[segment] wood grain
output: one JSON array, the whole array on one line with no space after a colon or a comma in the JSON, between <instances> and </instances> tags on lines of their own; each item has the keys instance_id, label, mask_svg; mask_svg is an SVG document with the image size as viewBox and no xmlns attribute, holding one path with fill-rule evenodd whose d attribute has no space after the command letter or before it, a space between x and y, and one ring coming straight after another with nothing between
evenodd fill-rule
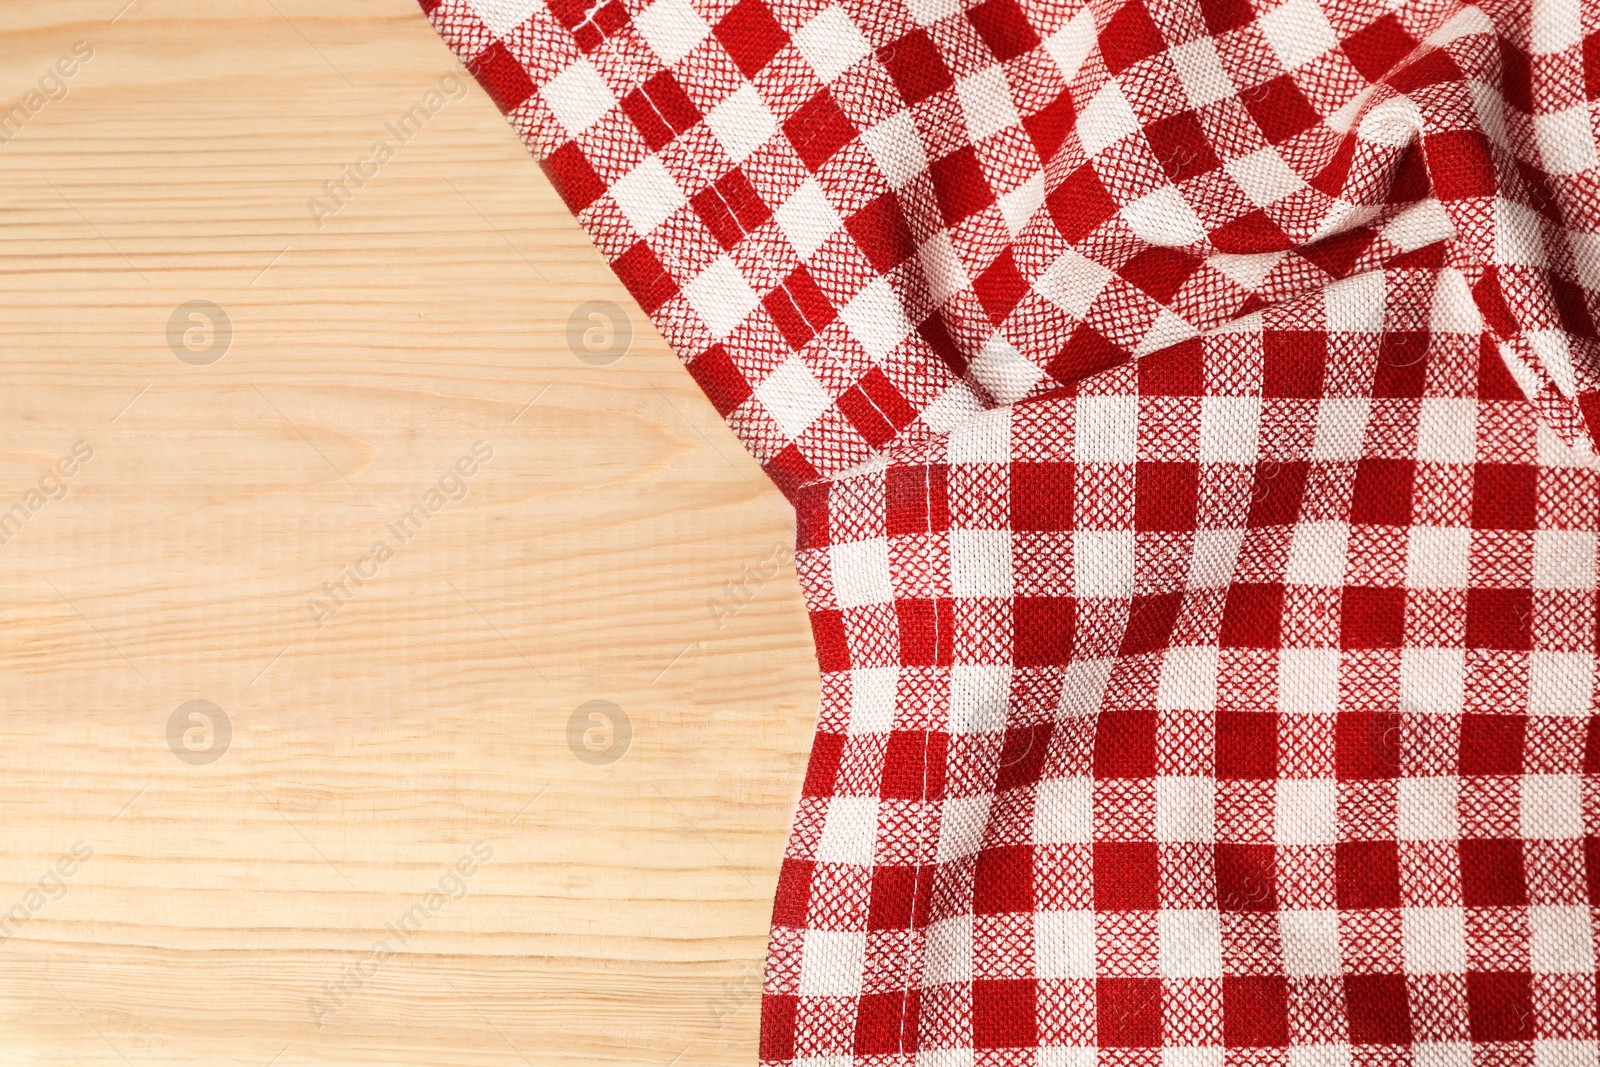
<instances>
[{"instance_id":1,"label":"wood grain","mask_svg":"<svg viewBox=\"0 0 1600 1067\"><path fill-rule=\"evenodd\" d=\"M0 537L0 729L9 760L0 782L0 939L0 1065L747 1064L755 1061L759 976L776 872L816 712L816 668L789 557L791 514L605 267L484 94L469 84L401 143L384 131L458 68L410 0L134 0L0 2L0 97L10 108L81 41L94 54L0 145ZM590 299L627 309L635 340L620 361L595 367L568 348L568 316ZM633 739L614 763L585 762L568 736L574 710L597 699L624 709ZM174 308L201 299L225 309L233 333L210 364L167 335ZM215 703L232 725L226 752L209 764L204 733L168 743L173 711L194 699ZM382 138L394 152L332 215L307 205ZM493 449L456 500L429 511L427 494L478 441ZM28 494L77 441L94 456ZM417 504L426 517L403 544L387 525ZM351 595L331 613L308 604L342 579ZM191 334L200 350L224 334ZM724 586L744 583L733 611Z\"/></svg>"}]
</instances>

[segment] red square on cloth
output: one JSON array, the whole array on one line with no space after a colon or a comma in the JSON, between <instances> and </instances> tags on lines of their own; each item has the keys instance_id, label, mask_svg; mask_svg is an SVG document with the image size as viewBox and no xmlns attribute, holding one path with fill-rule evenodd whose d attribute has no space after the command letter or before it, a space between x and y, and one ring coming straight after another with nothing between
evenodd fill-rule
<instances>
[{"instance_id":1,"label":"red square on cloth","mask_svg":"<svg viewBox=\"0 0 1600 1067\"><path fill-rule=\"evenodd\" d=\"M1094 845L1095 906L1097 911L1118 910L1151 910L1157 907L1159 879L1157 865L1157 848L1154 842L1099 842Z\"/></svg>"},{"instance_id":2,"label":"red square on cloth","mask_svg":"<svg viewBox=\"0 0 1600 1067\"><path fill-rule=\"evenodd\" d=\"M527 101L534 91L534 85L526 70L516 60L503 42L495 41L468 62L467 68L485 89L502 113L508 113Z\"/></svg>"},{"instance_id":3,"label":"red square on cloth","mask_svg":"<svg viewBox=\"0 0 1600 1067\"><path fill-rule=\"evenodd\" d=\"M1343 52L1365 79L1375 82L1415 48L1417 43L1393 14L1387 14L1346 38L1341 45Z\"/></svg>"},{"instance_id":4,"label":"red square on cloth","mask_svg":"<svg viewBox=\"0 0 1600 1067\"><path fill-rule=\"evenodd\" d=\"M966 11L966 16L997 60L1010 60L1039 46L1040 38L1030 24L1019 0L985 0Z\"/></svg>"},{"instance_id":5,"label":"red square on cloth","mask_svg":"<svg viewBox=\"0 0 1600 1067\"><path fill-rule=\"evenodd\" d=\"M1281 976L1225 976L1223 980L1223 1043L1230 1048L1283 1048L1289 1045L1288 979Z\"/></svg>"},{"instance_id":6,"label":"red square on cloth","mask_svg":"<svg viewBox=\"0 0 1600 1067\"><path fill-rule=\"evenodd\" d=\"M1141 531L1186 530L1193 528L1199 489L1199 464L1187 462L1151 462L1139 464L1135 495L1135 529Z\"/></svg>"},{"instance_id":7,"label":"red square on cloth","mask_svg":"<svg viewBox=\"0 0 1600 1067\"><path fill-rule=\"evenodd\" d=\"M1029 462L1013 464L1011 468L1011 497L1012 521L1019 530L1069 530L1073 528L1075 469L1071 463L1051 463Z\"/></svg>"},{"instance_id":8,"label":"red square on cloth","mask_svg":"<svg viewBox=\"0 0 1600 1067\"><path fill-rule=\"evenodd\" d=\"M1096 989L1098 1043L1105 1048L1153 1048L1161 1045L1161 1029L1163 994L1160 978L1106 977L1097 980Z\"/></svg>"},{"instance_id":9,"label":"red square on cloth","mask_svg":"<svg viewBox=\"0 0 1600 1067\"><path fill-rule=\"evenodd\" d=\"M920 1003L920 990L897 990L865 994L861 999L856 1019L853 1050L856 1056L886 1055L916 1049Z\"/></svg>"},{"instance_id":10,"label":"red square on cloth","mask_svg":"<svg viewBox=\"0 0 1600 1067\"><path fill-rule=\"evenodd\" d=\"M1278 726L1276 715L1262 712L1225 712L1217 712L1217 776L1224 779L1271 779L1277 776Z\"/></svg>"},{"instance_id":11,"label":"red square on cloth","mask_svg":"<svg viewBox=\"0 0 1600 1067\"><path fill-rule=\"evenodd\" d=\"M1374 780L1398 777L1400 764L1397 740L1401 735L1401 719L1397 714L1352 711L1339 713L1335 719L1334 732L1336 773L1341 780Z\"/></svg>"},{"instance_id":12,"label":"red square on cloth","mask_svg":"<svg viewBox=\"0 0 1600 1067\"><path fill-rule=\"evenodd\" d=\"M1272 845L1218 844L1215 849L1218 906L1224 912L1271 912L1277 908L1277 892L1276 849Z\"/></svg>"},{"instance_id":13,"label":"red square on cloth","mask_svg":"<svg viewBox=\"0 0 1600 1067\"><path fill-rule=\"evenodd\" d=\"M1345 586L1342 595L1340 636L1341 648L1352 649L1400 648L1404 638L1406 589L1391 587Z\"/></svg>"},{"instance_id":14,"label":"red square on cloth","mask_svg":"<svg viewBox=\"0 0 1600 1067\"><path fill-rule=\"evenodd\" d=\"M1296 398L1313 399L1321 396L1327 360L1326 335L1319 332L1263 331L1261 341L1263 354L1262 395L1271 398Z\"/></svg>"},{"instance_id":15,"label":"red square on cloth","mask_svg":"<svg viewBox=\"0 0 1600 1067\"><path fill-rule=\"evenodd\" d=\"M1514 839L1466 839L1459 842L1459 849L1464 903L1469 907L1499 907L1525 905L1528 900L1522 841Z\"/></svg>"},{"instance_id":16,"label":"red square on cloth","mask_svg":"<svg viewBox=\"0 0 1600 1067\"><path fill-rule=\"evenodd\" d=\"M975 914L994 914L1010 912L1032 912L1034 905L1033 880L1033 849L1027 845L981 850L977 857L974 876L973 905Z\"/></svg>"},{"instance_id":17,"label":"red square on cloth","mask_svg":"<svg viewBox=\"0 0 1600 1067\"><path fill-rule=\"evenodd\" d=\"M758 0L739 0L717 24L713 32L740 70L747 78L755 75L770 62L788 40L788 36L782 29L766 4Z\"/></svg>"},{"instance_id":18,"label":"red square on cloth","mask_svg":"<svg viewBox=\"0 0 1600 1067\"><path fill-rule=\"evenodd\" d=\"M1535 1037L1534 1017L1530 974L1515 972L1471 972L1466 975L1469 1033L1473 1042L1498 1042L1529 1041Z\"/></svg>"},{"instance_id":19,"label":"red square on cloth","mask_svg":"<svg viewBox=\"0 0 1600 1067\"><path fill-rule=\"evenodd\" d=\"M1225 603L1218 641L1220 646L1226 648L1275 648L1279 646L1284 594L1283 585L1262 583L1239 583L1230 588Z\"/></svg>"},{"instance_id":20,"label":"red square on cloth","mask_svg":"<svg viewBox=\"0 0 1600 1067\"><path fill-rule=\"evenodd\" d=\"M1352 910L1399 907L1400 901L1398 845L1391 841L1346 841L1337 846L1335 869L1335 898L1339 909Z\"/></svg>"},{"instance_id":21,"label":"red square on cloth","mask_svg":"<svg viewBox=\"0 0 1600 1067\"><path fill-rule=\"evenodd\" d=\"M973 1047L980 1049L1030 1048L1037 1044L1036 997L1035 981L1015 979L1011 980L978 980L972 984L972 1027Z\"/></svg>"},{"instance_id":22,"label":"red square on cloth","mask_svg":"<svg viewBox=\"0 0 1600 1067\"><path fill-rule=\"evenodd\" d=\"M1100 37L1100 46L1107 68L1115 74L1160 51L1166 46L1160 31L1152 19L1146 6L1141 3L1125 3L1107 21Z\"/></svg>"},{"instance_id":23,"label":"red square on cloth","mask_svg":"<svg viewBox=\"0 0 1600 1067\"><path fill-rule=\"evenodd\" d=\"M1103 779L1112 778L1140 779L1154 777L1155 771L1157 716L1153 711L1144 709L1123 709L1103 713L1097 724L1094 741L1093 768L1095 777Z\"/></svg>"},{"instance_id":24,"label":"red square on cloth","mask_svg":"<svg viewBox=\"0 0 1600 1067\"><path fill-rule=\"evenodd\" d=\"M1054 666L1066 663L1070 658L1076 626L1076 600L1064 597L1018 597L1013 604L1015 662L1018 667Z\"/></svg>"},{"instance_id":25,"label":"red square on cloth","mask_svg":"<svg viewBox=\"0 0 1600 1067\"><path fill-rule=\"evenodd\" d=\"M856 136L856 130L826 89L814 96L783 124L783 132L807 168L814 172Z\"/></svg>"},{"instance_id":26,"label":"red square on cloth","mask_svg":"<svg viewBox=\"0 0 1600 1067\"><path fill-rule=\"evenodd\" d=\"M1448 130L1428 135L1424 140L1430 178L1434 192L1443 202L1492 195L1496 188L1495 169L1486 138L1482 134L1467 130Z\"/></svg>"},{"instance_id":27,"label":"red square on cloth","mask_svg":"<svg viewBox=\"0 0 1600 1067\"><path fill-rule=\"evenodd\" d=\"M1344 983L1351 1041L1362 1044L1385 1045L1405 1045L1414 1040L1405 980L1402 974L1361 974L1345 976Z\"/></svg>"},{"instance_id":28,"label":"red square on cloth","mask_svg":"<svg viewBox=\"0 0 1600 1067\"><path fill-rule=\"evenodd\" d=\"M1469 648L1515 650L1529 650L1532 644L1532 591L1528 589L1471 588L1467 592L1466 643Z\"/></svg>"},{"instance_id":29,"label":"red square on cloth","mask_svg":"<svg viewBox=\"0 0 1600 1067\"><path fill-rule=\"evenodd\" d=\"M897 197L893 192L887 192L869 202L845 222L846 230L875 270L887 272L905 261L914 252L914 245Z\"/></svg>"},{"instance_id":30,"label":"red square on cloth","mask_svg":"<svg viewBox=\"0 0 1600 1067\"><path fill-rule=\"evenodd\" d=\"M904 103L908 106L917 104L940 92L953 88L954 80L938 51L925 30L917 29L879 50L877 57L889 74Z\"/></svg>"}]
</instances>

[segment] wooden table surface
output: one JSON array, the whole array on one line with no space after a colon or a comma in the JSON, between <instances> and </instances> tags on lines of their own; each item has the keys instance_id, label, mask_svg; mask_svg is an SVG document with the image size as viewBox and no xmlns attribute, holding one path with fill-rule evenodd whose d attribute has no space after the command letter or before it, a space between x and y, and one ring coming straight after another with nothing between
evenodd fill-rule
<instances>
[{"instance_id":1,"label":"wooden table surface","mask_svg":"<svg viewBox=\"0 0 1600 1067\"><path fill-rule=\"evenodd\" d=\"M410 0L56 0L0 2L1 99L0 208L0 709L0 1065L294 1065L753 1064L760 970L776 872L817 708L816 669L790 556L792 516L595 253L488 99L464 75ZM631 321L632 347L607 365L606 313Z\"/></svg>"}]
</instances>

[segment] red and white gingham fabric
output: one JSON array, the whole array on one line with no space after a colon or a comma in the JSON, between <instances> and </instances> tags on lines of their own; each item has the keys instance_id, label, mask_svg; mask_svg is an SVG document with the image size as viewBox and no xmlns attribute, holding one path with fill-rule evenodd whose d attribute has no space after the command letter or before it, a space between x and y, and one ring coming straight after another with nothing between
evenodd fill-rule
<instances>
[{"instance_id":1,"label":"red and white gingham fabric","mask_svg":"<svg viewBox=\"0 0 1600 1067\"><path fill-rule=\"evenodd\" d=\"M797 507L798 554L823 680L822 718L777 891L760 1053L767 1064L1094 1067L1567 1067L1600 1061L1596 950L1600 900L1600 718L1594 714L1600 514L1600 168L1594 125L1600 82L1600 8L1563 0L1484 4L1315 0L595 0L423 0L423 9L538 154L561 194L708 396Z\"/></svg>"}]
</instances>

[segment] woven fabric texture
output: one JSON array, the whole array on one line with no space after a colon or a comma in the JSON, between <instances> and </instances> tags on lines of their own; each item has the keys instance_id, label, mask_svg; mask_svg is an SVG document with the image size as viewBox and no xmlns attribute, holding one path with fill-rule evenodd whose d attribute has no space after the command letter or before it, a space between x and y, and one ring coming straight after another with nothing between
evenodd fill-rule
<instances>
[{"instance_id":1,"label":"woven fabric texture","mask_svg":"<svg viewBox=\"0 0 1600 1067\"><path fill-rule=\"evenodd\" d=\"M1600 719L1595 713L1600 462L1600 167L1594 125L1600 82L1600 8L1565 0L1482 3L1272 0L422 0L426 14L536 153L561 195L711 401L797 508L797 555L823 680L821 717L777 892L764 993L761 1055L765 1064L1094 1067L1593 1067L1599 1059Z\"/></svg>"}]
</instances>

